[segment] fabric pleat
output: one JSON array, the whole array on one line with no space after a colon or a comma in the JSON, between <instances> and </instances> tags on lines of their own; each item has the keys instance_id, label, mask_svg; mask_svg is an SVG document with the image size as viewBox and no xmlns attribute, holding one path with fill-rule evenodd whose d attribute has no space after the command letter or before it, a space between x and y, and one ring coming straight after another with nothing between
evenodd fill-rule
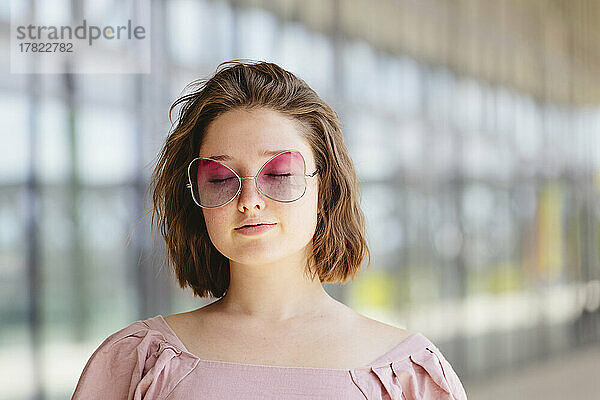
<instances>
[{"instance_id":1,"label":"fabric pleat","mask_svg":"<svg viewBox=\"0 0 600 400\"><path fill-rule=\"evenodd\" d=\"M92 355L86 365L73 395L72 399L118 399L137 400L158 398L159 393L167 394L197 365L197 360L185 353L168 342L161 332L145 328L134 324L112 335L104 341Z\"/></svg>"},{"instance_id":2,"label":"fabric pleat","mask_svg":"<svg viewBox=\"0 0 600 400\"><path fill-rule=\"evenodd\" d=\"M371 371L355 371L356 378L355 382L363 392L367 399L388 400L423 400L427 399L444 400L466 400L466 394L456 374L435 346L431 345L412 353L403 359L391 362L385 365L371 367ZM374 384L373 377L377 378L378 384Z\"/></svg>"}]
</instances>

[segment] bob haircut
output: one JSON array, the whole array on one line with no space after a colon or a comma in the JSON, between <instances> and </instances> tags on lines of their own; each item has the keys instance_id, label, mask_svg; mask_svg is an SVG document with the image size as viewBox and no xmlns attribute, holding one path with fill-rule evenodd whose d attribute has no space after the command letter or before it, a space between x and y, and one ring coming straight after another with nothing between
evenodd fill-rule
<instances>
[{"instance_id":1,"label":"bob haircut","mask_svg":"<svg viewBox=\"0 0 600 400\"><path fill-rule=\"evenodd\" d=\"M187 168L190 161L198 155L205 131L211 122L227 111L238 109L250 110L264 108L276 111L299 122L300 133L312 149L319 173L317 226L312 241L312 253L306 262L305 273L313 278L317 275L322 283L343 283L358 277L364 257L368 256L368 269L372 261L366 240L364 216L359 205L358 179L344 143L340 123L336 114L304 81L273 63L233 60L220 63L212 77L191 82L183 91L190 90L171 105L169 112L170 120L174 108L181 104L178 117L159 155L159 159L152 175L149 189L152 193L152 228L157 217L160 231L166 242L168 254L180 287L190 286L196 297L223 297L229 285L229 260L216 249L209 238L201 208L194 203L187 187Z\"/></svg>"}]
</instances>

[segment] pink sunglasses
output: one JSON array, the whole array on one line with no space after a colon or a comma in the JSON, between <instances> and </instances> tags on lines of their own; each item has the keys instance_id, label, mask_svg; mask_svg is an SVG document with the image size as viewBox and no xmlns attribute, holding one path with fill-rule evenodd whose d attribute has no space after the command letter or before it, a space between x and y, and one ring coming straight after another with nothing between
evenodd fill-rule
<instances>
[{"instance_id":1,"label":"pink sunglasses","mask_svg":"<svg viewBox=\"0 0 600 400\"><path fill-rule=\"evenodd\" d=\"M259 192L270 199L280 202L292 202L301 198L306 190L306 177L313 177L319 172L318 168L311 174L306 175L306 165L305 160L300 152L293 150L286 150L275 155L262 165L256 175L249 177L240 177L233 169L218 161L210 158L200 157L193 159L188 166L188 187L195 203L202 208L216 208L226 205L241 193L242 179L254 179Z\"/></svg>"}]
</instances>

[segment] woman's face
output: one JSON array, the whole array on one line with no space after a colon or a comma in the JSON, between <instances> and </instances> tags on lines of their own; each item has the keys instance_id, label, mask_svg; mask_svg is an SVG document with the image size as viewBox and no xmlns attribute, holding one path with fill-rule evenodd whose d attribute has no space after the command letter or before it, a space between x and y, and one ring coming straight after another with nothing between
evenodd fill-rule
<instances>
[{"instance_id":1,"label":"woman's face","mask_svg":"<svg viewBox=\"0 0 600 400\"><path fill-rule=\"evenodd\" d=\"M262 195L256 187L255 180L243 180L240 194L230 202L222 207L210 209L202 209L209 236L214 246L225 256L234 262L245 264L264 264L278 261L290 257L304 260L310 249L317 222L318 190L318 175L312 178L306 178L306 191L300 199L289 203L278 202ZM297 150L301 153L306 163L306 175L314 172L316 167L312 151L310 147L301 136L297 122L275 111L262 109L248 111L239 109L226 112L213 121L207 128L199 153L199 157L209 157L217 155L229 155L230 159L220 161L231 168L241 177L254 176L263 165L273 155L264 155L265 151ZM237 228L246 223L250 219L256 219L265 223L274 224L265 231L251 235L245 234Z\"/></svg>"}]
</instances>

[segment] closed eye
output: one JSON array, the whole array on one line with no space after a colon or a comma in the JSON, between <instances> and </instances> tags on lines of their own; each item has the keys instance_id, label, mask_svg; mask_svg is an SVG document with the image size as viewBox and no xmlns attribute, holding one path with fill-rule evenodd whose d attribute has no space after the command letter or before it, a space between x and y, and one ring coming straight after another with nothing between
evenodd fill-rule
<instances>
[{"instance_id":1,"label":"closed eye","mask_svg":"<svg viewBox=\"0 0 600 400\"><path fill-rule=\"evenodd\" d=\"M230 177L231 178L217 179L212 179L208 181L211 183L221 183L231 179L235 179Z\"/></svg>"}]
</instances>

